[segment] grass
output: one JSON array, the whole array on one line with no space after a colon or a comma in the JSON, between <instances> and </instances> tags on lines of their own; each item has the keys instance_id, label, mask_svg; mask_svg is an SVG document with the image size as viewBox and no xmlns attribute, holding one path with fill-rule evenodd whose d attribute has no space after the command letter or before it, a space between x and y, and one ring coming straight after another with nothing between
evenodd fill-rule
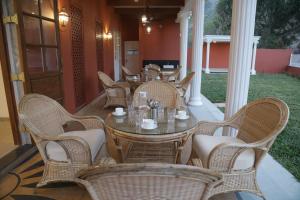
<instances>
[{"instance_id":1,"label":"grass","mask_svg":"<svg viewBox=\"0 0 300 200\"><path fill-rule=\"evenodd\" d=\"M286 74L259 74L255 76L251 76L249 93L248 98L248 102L264 97L270 96L279 98L287 103L290 109L290 116L288 124L286 128L278 137L270 150L270 154L287 169L300 181L300 78L292 77ZM226 96L227 78L227 74L211 74L209 75L203 74L202 87L202 93L214 103L218 103L225 102Z\"/></svg>"}]
</instances>

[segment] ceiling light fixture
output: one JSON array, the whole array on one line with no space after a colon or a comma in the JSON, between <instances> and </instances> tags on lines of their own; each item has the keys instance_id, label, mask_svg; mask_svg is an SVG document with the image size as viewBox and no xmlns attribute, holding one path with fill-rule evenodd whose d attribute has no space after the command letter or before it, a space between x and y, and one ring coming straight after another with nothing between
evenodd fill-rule
<instances>
[{"instance_id":1,"label":"ceiling light fixture","mask_svg":"<svg viewBox=\"0 0 300 200\"><path fill-rule=\"evenodd\" d=\"M143 24L147 23L148 21L148 19L146 15L144 15L146 14L142 15L141 19Z\"/></svg>"}]
</instances>

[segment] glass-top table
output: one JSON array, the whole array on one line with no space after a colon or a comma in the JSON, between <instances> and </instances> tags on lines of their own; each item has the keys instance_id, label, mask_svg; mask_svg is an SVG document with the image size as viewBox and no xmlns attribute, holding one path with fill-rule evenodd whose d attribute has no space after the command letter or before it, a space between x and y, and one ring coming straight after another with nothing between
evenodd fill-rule
<instances>
[{"instance_id":1,"label":"glass-top table","mask_svg":"<svg viewBox=\"0 0 300 200\"><path fill-rule=\"evenodd\" d=\"M114 158L122 162L126 162L126 157L129 153L130 149L134 149L123 144L136 144L138 143L144 145L143 149L145 150L149 148L153 151L154 147L149 147L146 145L163 145L168 143L172 143L174 147L175 151L174 156L174 163L180 163L185 164L188 160L191 153L191 141L193 133L195 132L197 127L198 121L194 115L190 112L188 112L189 118L185 120L175 119L174 121L168 122L168 113L165 108L163 115L161 113L158 117L157 124L157 128L150 130L143 129L140 125L136 123L136 117L131 116L131 114L126 111L128 113L122 117L115 117L110 113L105 120L105 124L107 132L112 140L118 152L118 158ZM147 155L147 151L142 153L138 153L137 155ZM148 118L147 116L144 118Z\"/></svg>"},{"instance_id":2,"label":"glass-top table","mask_svg":"<svg viewBox=\"0 0 300 200\"><path fill-rule=\"evenodd\" d=\"M189 115L189 119L182 120L178 119L175 119L174 122L168 122L166 110L163 115L165 115L164 116L158 119L157 128L150 130L144 129L140 127L142 126L136 125L136 119L133 117L129 116L127 111L126 116L116 117L114 116L110 113L106 119L105 122L106 126L107 126L116 130L125 132L133 134L146 135L164 135L169 134L180 133L189 130L197 125L198 120L190 113Z\"/></svg>"}]
</instances>

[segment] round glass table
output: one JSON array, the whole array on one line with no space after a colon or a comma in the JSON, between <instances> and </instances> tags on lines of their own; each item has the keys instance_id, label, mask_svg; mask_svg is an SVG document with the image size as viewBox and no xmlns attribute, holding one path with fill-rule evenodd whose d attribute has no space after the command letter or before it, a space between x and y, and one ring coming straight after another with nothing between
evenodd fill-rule
<instances>
[{"instance_id":1,"label":"round glass table","mask_svg":"<svg viewBox=\"0 0 300 200\"><path fill-rule=\"evenodd\" d=\"M172 121L168 121L167 111L165 110L163 114L158 116L157 124L157 128L150 130L143 129L137 122L138 118L130 113L122 117L116 117L111 114L109 114L105 120L105 126L110 138L113 142L119 155L116 159L122 162L167 162L164 160L168 160L177 163L187 163L191 153L191 143L192 135L196 130L198 120L189 111L189 118L185 120L176 119ZM163 154L168 158L160 160ZM169 152L169 158L166 154ZM142 157L146 155L147 159ZM157 149L157 153L153 151Z\"/></svg>"}]
</instances>

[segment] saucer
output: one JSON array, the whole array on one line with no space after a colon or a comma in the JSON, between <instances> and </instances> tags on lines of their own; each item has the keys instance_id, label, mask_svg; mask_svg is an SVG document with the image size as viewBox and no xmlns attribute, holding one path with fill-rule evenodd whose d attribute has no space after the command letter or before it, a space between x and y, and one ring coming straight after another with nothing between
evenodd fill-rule
<instances>
[{"instance_id":1,"label":"saucer","mask_svg":"<svg viewBox=\"0 0 300 200\"><path fill-rule=\"evenodd\" d=\"M188 115L183 116L177 115L175 115L175 118L180 120L184 120L189 119L190 116Z\"/></svg>"},{"instance_id":2,"label":"saucer","mask_svg":"<svg viewBox=\"0 0 300 200\"><path fill-rule=\"evenodd\" d=\"M142 129L151 130L156 129L158 127L157 124L155 124L151 127L145 127L145 124L143 123L142 122L141 127Z\"/></svg>"},{"instance_id":3,"label":"saucer","mask_svg":"<svg viewBox=\"0 0 300 200\"><path fill-rule=\"evenodd\" d=\"M120 113L112 112L112 115L118 117L127 115L126 114L126 112Z\"/></svg>"}]
</instances>

